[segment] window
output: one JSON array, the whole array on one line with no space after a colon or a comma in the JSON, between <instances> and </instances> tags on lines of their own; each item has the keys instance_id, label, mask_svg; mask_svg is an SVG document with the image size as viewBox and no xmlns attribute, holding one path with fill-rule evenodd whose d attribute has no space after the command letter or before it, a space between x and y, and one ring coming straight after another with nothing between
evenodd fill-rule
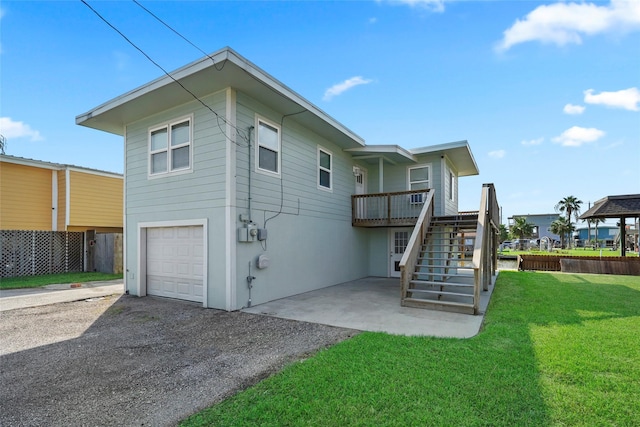
<instances>
[{"instance_id":1,"label":"window","mask_svg":"<svg viewBox=\"0 0 640 427\"><path fill-rule=\"evenodd\" d=\"M318 146L317 156L318 160L318 188L331 191L332 189L332 153Z\"/></svg>"},{"instance_id":2,"label":"window","mask_svg":"<svg viewBox=\"0 0 640 427\"><path fill-rule=\"evenodd\" d=\"M422 166L410 167L408 171L408 181L409 190L413 190L428 189L429 187L430 168L429 165L424 165Z\"/></svg>"},{"instance_id":3,"label":"window","mask_svg":"<svg viewBox=\"0 0 640 427\"><path fill-rule=\"evenodd\" d=\"M150 154L149 169L150 175L170 174L176 172L191 170L191 118L172 123L150 130L149 137L149 150Z\"/></svg>"},{"instance_id":4,"label":"window","mask_svg":"<svg viewBox=\"0 0 640 427\"><path fill-rule=\"evenodd\" d=\"M455 179L454 175L452 171L449 171L449 200L453 201L454 200L455 184Z\"/></svg>"},{"instance_id":5,"label":"window","mask_svg":"<svg viewBox=\"0 0 640 427\"><path fill-rule=\"evenodd\" d=\"M258 170L261 171L273 174L280 175L280 148L281 144L280 139L280 130L278 126L267 122L258 118L257 131L257 160Z\"/></svg>"}]
</instances>

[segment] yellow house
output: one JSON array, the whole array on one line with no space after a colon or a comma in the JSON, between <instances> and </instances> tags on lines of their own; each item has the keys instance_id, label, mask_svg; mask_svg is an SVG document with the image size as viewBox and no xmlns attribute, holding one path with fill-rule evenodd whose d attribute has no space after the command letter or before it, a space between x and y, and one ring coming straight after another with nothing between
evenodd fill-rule
<instances>
[{"instance_id":1,"label":"yellow house","mask_svg":"<svg viewBox=\"0 0 640 427\"><path fill-rule=\"evenodd\" d=\"M94 230L98 233L123 233L123 175L69 165L46 162L4 155L0 155L0 230L22 230L84 232Z\"/></svg>"}]
</instances>

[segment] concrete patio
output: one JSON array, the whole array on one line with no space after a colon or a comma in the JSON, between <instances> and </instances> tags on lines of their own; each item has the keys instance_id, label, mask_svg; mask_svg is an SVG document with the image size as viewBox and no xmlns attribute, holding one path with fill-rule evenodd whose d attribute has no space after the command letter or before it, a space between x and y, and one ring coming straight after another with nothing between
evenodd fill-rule
<instances>
[{"instance_id":1,"label":"concrete patio","mask_svg":"<svg viewBox=\"0 0 640 427\"><path fill-rule=\"evenodd\" d=\"M469 315L415 308L401 307L400 302L400 279L369 277L326 288L258 305L242 310L244 312L365 331L382 332L399 335L467 338L475 336L480 330L489 301L494 288L495 279L487 292L481 292L480 315Z\"/></svg>"}]
</instances>

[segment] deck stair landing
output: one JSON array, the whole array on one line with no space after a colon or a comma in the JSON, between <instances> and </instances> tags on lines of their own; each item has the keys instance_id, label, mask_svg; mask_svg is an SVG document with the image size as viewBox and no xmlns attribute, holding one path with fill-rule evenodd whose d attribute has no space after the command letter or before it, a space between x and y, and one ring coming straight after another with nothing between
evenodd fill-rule
<instances>
[{"instance_id":1,"label":"deck stair landing","mask_svg":"<svg viewBox=\"0 0 640 427\"><path fill-rule=\"evenodd\" d=\"M402 299L402 305L412 307L427 308L445 311L474 314L474 289L473 250L475 243L478 214L432 217L426 237L422 244L413 275Z\"/></svg>"}]
</instances>

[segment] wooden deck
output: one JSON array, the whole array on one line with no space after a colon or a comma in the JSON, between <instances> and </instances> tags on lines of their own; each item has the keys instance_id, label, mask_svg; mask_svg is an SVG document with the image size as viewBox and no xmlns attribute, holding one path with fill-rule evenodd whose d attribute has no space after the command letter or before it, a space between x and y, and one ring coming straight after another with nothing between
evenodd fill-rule
<instances>
[{"instance_id":1,"label":"wooden deck","mask_svg":"<svg viewBox=\"0 0 640 427\"><path fill-rule=\"evenodd\" d=\"M362 227L386 227L393 226L398 227L415 225L429 190L415 190L399 192L379 193L359 195L352 195L352 225Z\"/></svg>"}]
</instances>

